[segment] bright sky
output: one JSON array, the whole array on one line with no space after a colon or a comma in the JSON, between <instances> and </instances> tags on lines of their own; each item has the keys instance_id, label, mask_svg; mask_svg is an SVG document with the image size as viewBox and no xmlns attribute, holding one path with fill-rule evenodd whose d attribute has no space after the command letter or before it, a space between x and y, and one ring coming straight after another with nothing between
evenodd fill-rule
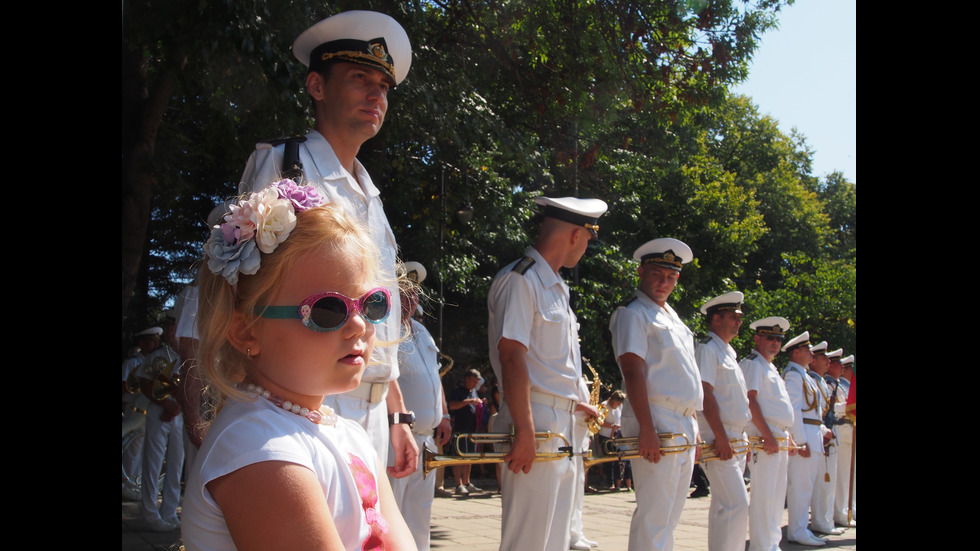
<instances>
[{"instance_id":1,"label":"bright sky","mask_svg":"<svg viewBox=\"0 0 980 551\"><path fill-rule=\"evenodd\" d=\"M732 90L750 97L761 113L779 120L780 129L787 134L794 126L805 136L810 147L814 150L813 174L821 178L835 170L841 171L847 180L856 184L856 0L797 0L794 4L783 8L778 15L779 29L762 34L760 47L754 55L748 81Z\"/></svg>"}]
</instances>

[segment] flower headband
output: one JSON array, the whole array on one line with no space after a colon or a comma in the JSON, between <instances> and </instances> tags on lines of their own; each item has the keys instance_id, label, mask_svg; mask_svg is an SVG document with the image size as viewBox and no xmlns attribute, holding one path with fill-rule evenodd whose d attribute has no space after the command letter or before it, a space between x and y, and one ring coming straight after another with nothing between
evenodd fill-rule
<instances>
[{"instance_id":1,"label":"flower headband","mask_svg":"<svg viewBox=\"0 0 980 551\"><path fill-rule=\"evenodd\" d=\"M224 222L214 226L204 248L208 259L208 266L212 273L223 276L232 286L237 284L239 274L251 275L256 273L260 266L260 253L271 254L281 242L286 240L296 224L296 213L324 204L326 200L312 185L300 186L290 179L284 179L249 195L230 207L231 212L223 217Z\"/></svg>"}]
</instances>

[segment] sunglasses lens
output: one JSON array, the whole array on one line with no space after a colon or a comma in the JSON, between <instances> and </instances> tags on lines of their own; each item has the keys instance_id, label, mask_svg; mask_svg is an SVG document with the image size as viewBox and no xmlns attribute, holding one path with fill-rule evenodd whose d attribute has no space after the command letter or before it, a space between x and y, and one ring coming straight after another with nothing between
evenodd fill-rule
<instances>
[{"instance_id":1,"label":"sunglasses lens","mask_svg":"<svg viewBox=\"0 0 980 551\"><path fill-rule=\"evenodd\" d=\"M387 317L390 307L388 296L382 291L378 290L363 299L362 310L364 316L366 320L372 323L380 323Z\"/></svg>"},{"instance_id":2,"label":"sunglasses lens","mask_svg":"<svg viewBox=\"0 0 980 551\"><path fill-rule=\"evenodd\" d=\"M313 304L310 318L313 323L320 328L329 330L334 329L342 325L347 317L347 307L342 299L335 297L325 297L318 300Z\"/></svg>"}]
</instances>

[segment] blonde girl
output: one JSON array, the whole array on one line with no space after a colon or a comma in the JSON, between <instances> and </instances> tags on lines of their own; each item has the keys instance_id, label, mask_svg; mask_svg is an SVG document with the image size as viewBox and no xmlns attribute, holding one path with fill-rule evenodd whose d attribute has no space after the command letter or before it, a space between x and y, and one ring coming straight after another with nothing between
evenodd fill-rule
<instances>
[{"instance_id":1,"label":"blonde girl","mask_svg":"<svg viewBox=\"0 0 980 551\"><path fill-rule=\"evenodd\" d=\"M412 537L394 502L387 476L366 434L358 424L340 417L322 403L324 396L356 388L375 344L374 325L386 320L391 300L384 281L378 281L378 251L361 224L324 200L313 187L283 180L239 200L204 245L208 263L201 268L198 320L201 364L216 412L189 476L183 501L183 542L187 551L236 549L387 550L415 549Z\"/></svg>"}]
</instances>

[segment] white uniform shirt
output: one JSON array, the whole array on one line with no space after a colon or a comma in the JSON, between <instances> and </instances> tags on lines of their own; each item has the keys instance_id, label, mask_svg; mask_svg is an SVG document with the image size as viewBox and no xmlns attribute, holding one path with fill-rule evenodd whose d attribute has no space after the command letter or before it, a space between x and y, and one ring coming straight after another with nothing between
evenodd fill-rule
<instances>
[{"instance_id":1,"label":"white uniform shirt","mask_svg":"<svg viewBox=\"0 0 980 551\"><path fill-rule=\"evenodd\" d=\"M699 342L696 348L696 358L702 381L712 385L714 396L718 404L720 417L727 430L736 432L733 436L737 437L752 418L749 410L746 385L742 371L737 362L737 355L734 349L713 332L709 331L707 341ZM701 436L710 442L714 436L702 412L697 413Z\"/></svg>"},{"instance_id":2,"label":"white uniform shirt","mask_svg":"<svg viewBox=\"0 0 980 551\"><path fill-rule=\"evenodd\" d=\"M756 399L760 407L765 421L772 431L781 428L787 430L794 425L794 408L783 380L774 365L754 350L749 356L742 360L739 364L743 372L747 391L757 391Z\"/></svg>"},{"instance_id":3,"label":"white uniform shirt","mask_svg":"<svg viewBox=\"0 0 980 551\"><path fill-rule=\"evenodd\" d=\"M811 450L823 450L822 442L819 438L808 441L804 427L803 419L812 419L821 420L821 414L823 407L822 396L817 384L801 365L791 361L784 370L783 377L786 388L794 408L794 423L791 431L794 441L799 445L809 442ZM815 434L821 435L818 429Z\"/></svg>"},{"instance_id":4,"label":"white uniform shirt","mask_svg":"<svg viewBox=\"0 0 980 551\"><path fill-rule=\"evenodd\" d=\"M198 308L198 289L197 285L187 285L181 292L178 301L180 306L177 312L177 322L175 335L179 341L180 338L186 338L199 339L196 321L196 316Z\"/></svg>"},{"instance_id":5,"label":"white uniform shirt","mask_svg":"<svg viewBox=\"0 0 980 551\"><path fill-rule=\"evenodd\" d=\"M345 211L352 214L367 224L371 236L381 252L381 268L386 279L394 282L397 245L383 208L379 191L362 165L355 159L356 179L341 166L331 146L319 132L312 130L306 136L307 140L299 145L299 155L305 177L303 185L314 185L330 202L342 205ZM401 326L400 302L398 288L388 288L391 293L391 310L385 323L376 326L377 343L369 363L362 377L362 382L384 382L398 379L397 351L395 346L383 346L385 342L394 343L400 334ZM239 193L257 191L281 179L281 171L284 145L273 147L268 144L258 144L248 161L239 186Z\"/></svg>"},{"instance_id":6,"label":"white uniform shirt","mask_svg":"<svg viewBox=\"0 0 980 551\"><path fill-rule=\"evenodd\" d=\"M411 319L412 335L401 342L399 348L399 384L406 407L415 413L416 418L414 432L430 431L438 427L442 420L443 391L439 374L438 349L431 335L421 322Z\"/></svg>"},{"instance_id":7,"label":"white uniform shirt","mask_svg":"<svg viewBox=\"0 0 980 551\"><path fill-rule=\"evenodd\" d=\"M523 274L513 268L524 259L510 263L496 275L491 285L488 297L489 316L488 321L489 352L492 367L498 380L503 381L502 372L497 345L502 337L519 342L527 348L526 359L531 390L587 403L590 397L581 390L579 383L582 374L581 357L578 341L577 319L569 304L569 289L534 247L529 247L525 254L535 261Z\"/></svg>"},{"instance_id":8,"label":"white uniform shirt","mask_svg":"<svg viewBox=\"0 0 980 551\"><path fill-rule=\"evenodd\" d=\"M645 366L644 373L649 399L658 402L668 402L675 407L702 410L703 390L694 352L694 335L667 303L662 309L641 291L636 290L634 299L626 305L618 307L611 317L610 324L614 354L617 359L628 352L643 358ZM629 397L635 401L640 397Z\"/></svg>"}]
</instances>

